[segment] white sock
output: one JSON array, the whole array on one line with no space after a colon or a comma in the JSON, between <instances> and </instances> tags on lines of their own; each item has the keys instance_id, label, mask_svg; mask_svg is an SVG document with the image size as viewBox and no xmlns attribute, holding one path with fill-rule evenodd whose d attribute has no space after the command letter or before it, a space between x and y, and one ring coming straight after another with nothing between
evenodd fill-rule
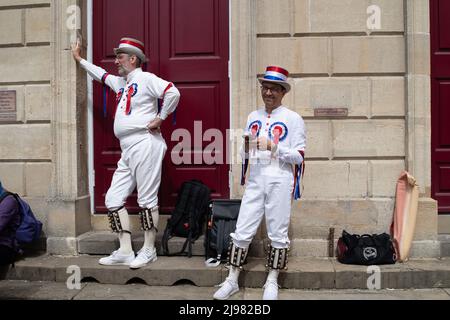
<instances>
[{"instance_id":1,"label":"white sock","mask_svg":"<svg viewBox=\"0 0 450 320\"><path fill-rule=\"evenodd\" d=\"M119 240L120 244L119 253L121 254L128 255L133 252L132 247L131 238L131 234L126 232L120 232L119 235ZM129 216L127 211L126 208L123 208L118 212L123 231L124 230L130 231L130 225Z\"/></svg>"},{"instance_id":2,"label":"white sock","mask_svg":"<svg viewBox=\"0 0 450 320\"><path fill-rule=\"evenodd\" d=\"M271 271L270 269L267 279L267 281L272 280L276 282L277 282L278 277L279 273L279 270L273 269Z\"/></svg>"},{"instance_id":3,"label":"white sock","mask_svg":"<svg viewBox=\"0 0 450 320\"><path fill-rule=\"evenodd\" d=\"M148 248L152 250L155 248L156 232L157 227L158 229L159 217L159 212L158 207L153 207L153 210L151 211L151 215L153 222L154 226L155 227L150 230L144 232L144 241L143 248Z\"/></svg>"},{"instance_id":4,"label":"white sock","mask_svg":"<svg viewBox=\"0 0 450 320\"><path fill-rule=\"evenodd\" d=\"M238 281L239 276L241 269L237 267L231 266L230 267L229 273L228 277L237 283Z\"/></svg>"},{"instance_id":5,"label":"white sock","mask_svg":"<svg viewBox=\"0 0 450 320\"><path fill-rule=\"evenodd\" d=\"M144 241L143 248L148 248L152 250L154 250L155 247L156 231L154 228L152 230L146 231L144 233Z\"/></svg>"}]
</instances>

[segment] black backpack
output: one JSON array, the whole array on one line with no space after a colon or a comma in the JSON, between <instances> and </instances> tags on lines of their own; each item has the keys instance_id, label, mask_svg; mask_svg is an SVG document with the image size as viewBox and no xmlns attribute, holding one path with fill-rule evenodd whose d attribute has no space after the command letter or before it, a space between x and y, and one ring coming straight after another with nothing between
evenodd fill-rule
<instances>
[{"instance_id":1,"label":"black backpack","mask_svg":"<svg viewBox=\"0 0 450 320\"><path fill-rule=\"evenodd\" d=\"M204 223L208 213L210 198L210 189L200 181L196 180L191 180L183 183L177 199L175 208L167 223L162 240L162 244L163 254L168 255L185 255L186 246L188 249L187 256L192 257L192 243L202 235L204 227ZM169 254L168 241L173 237L181 237L186 238L186 240L181 251L174 254Z\"/></svg>"},{"instance_id":2,"label":"black backpack","mask_svg":"<svg viewBox=\"0 0 450 320\"><path fill-rule=\"evenodd\" d=\"M206 266L211 267L217 266L222 262L226 262L228 258L228 251L231 239L230 234L235 231L236 225L241 203L241 200L213 200L210 205L211 210L210 210L207 222L207 229L204 243L205 251Z\"/></svg>"}]
</instances>

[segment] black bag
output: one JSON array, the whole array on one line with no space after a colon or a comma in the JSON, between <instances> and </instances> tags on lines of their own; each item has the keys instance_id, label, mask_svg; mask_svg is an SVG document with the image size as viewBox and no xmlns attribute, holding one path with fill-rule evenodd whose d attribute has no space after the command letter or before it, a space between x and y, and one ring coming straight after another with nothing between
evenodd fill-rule
<instances>
[{"instance_id":1,"label":"black bag","mask_svg":"<svg viewBox=\"0 0 450 320\"><path fill-rule=\"evenodd\" d=\"M344 264L369 265L394 264L396 261L396 255L390 235L386 233L369 235L367 234L362 235L350 234L344 230L342 233L342 237L339 238L337 246L337 255L338 261Z\"/></svg>"},{"instance_id":2,"label":"black bag","mask_svg":"<svg viewBox=\"0 0 450 320\"><path fill-rule=\"evenodd\" d=\"M180 190L175 208L167 223L162 240L162 247L164 255L186 255L186 246L188 249L187 256L192 257L192 244L203 232L205 219L206 219L209 207L210 197L210 189L200 181L196 180L191 180L183 183ZM174 254L169 254L168 241L173 237L181 237L186 238L186 240L181 251Z\"/></svg>"},{"instance_id":3,"label":"black bag","mask_svg":"<svg viewBox=\"0 0 450 320\"><path fill-rule=\"evenodd\" d=\"M235 231L236 225L241 203L240 199L236 200L213 200L210 205L211 209L208 217L206 234L204 243L206 264L209 267L213 267L217 266L222 262L228 261L228 251L231 239L230 234Z\"/></svg>"}]
</instances>

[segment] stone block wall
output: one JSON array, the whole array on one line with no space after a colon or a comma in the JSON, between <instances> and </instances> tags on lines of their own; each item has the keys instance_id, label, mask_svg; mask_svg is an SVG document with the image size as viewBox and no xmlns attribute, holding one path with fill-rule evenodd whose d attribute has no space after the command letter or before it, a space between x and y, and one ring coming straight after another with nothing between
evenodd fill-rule
<instances>
[{"instance_id":1,"label":"stone block wall","mask_svg":"<svg viewBox=\"0 0 450 320\"><path fill-rule=\"evenodd\" d=\"M0 91L9 90L16 90L16 103L17 117L16 121L6 122L0 122L0 178L5 187L24 196L31 202L35 203L35 212L43 222L47 219L40 200L47 197L51 194L52 164L51 115L52 89L51 85L52 73L51 28L51 0L1 0L0 5L0 71Z\"/></svg>"},{"instance_id":2,"label":"stone block wall","mask_svg":"<svg viewBox=\"0 0 450 320\"><path fill-rule=\"evenodd\" d=\"M396 179L405 167L406 122L405 117L405 57L404 8L402 0L382 1L348 0L344 1L322 0L281 0L276 5L271 1L257 1L257 49L257 73L263 73L267 65L280 65L290 71L293 88L283 102L304 117L307 127L307 155L304 199L332 199L386 197L394 197ZM315 117L315 110L321 108L348 108L348 116L344 118ZM367 22L373 14L367 9L376 4L380 10L381 27L376 30L369 30ZM259 93L257 105L263 105Z\"/></svg>"}]
</instances>

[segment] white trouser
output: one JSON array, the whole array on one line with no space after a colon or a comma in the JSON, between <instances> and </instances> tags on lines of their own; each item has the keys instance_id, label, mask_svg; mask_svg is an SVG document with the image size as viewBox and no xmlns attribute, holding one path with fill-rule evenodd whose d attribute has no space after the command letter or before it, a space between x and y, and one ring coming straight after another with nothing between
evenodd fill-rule
<instances>
[{"instance_id":1,"label":"white trouser","mask_svg":"<svg viewBox=\"0 0 450 320\"><path fill-rule=\"evenodd\" d=\"M262 173L258 165L254 165L250 170L250 174L242 201L235 232L231 234L235 245L242 248L247 248L255 235L264 215L265 215L267 229L269 238L273 247L278 248L285 248L289 247L289 242L288 232L290 220L291 207L294 178L292 174L276 175L266 175Z\"/></svg>"},{"instance_id":2,"label":"white trouser","mask_svg":"<svg viewBox=\"0 0 450 320\"><path fill-rule=\"evenodd\" d=\"M149 132L148 137L122 151L122 155L112 179L111 185L105 197L105 205L109 210L113 210L122 207L125 203L128 197L137 185L138 203L141 208L152 208L158 205L158 192L160 184L162 163L167 147L163 137L159 134L150 134Z\"/></svg>"}]
</instances>

